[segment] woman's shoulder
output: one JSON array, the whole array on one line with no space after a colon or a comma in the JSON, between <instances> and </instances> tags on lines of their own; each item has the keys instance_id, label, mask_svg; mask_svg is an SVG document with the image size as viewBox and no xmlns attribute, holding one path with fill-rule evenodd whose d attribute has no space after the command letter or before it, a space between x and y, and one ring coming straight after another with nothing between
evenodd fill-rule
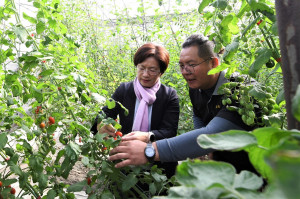
<instances>
[{"instance_id":1,"label":"woman's shoulder","mask_svg":"<svg viewBox=\"0 0 300 199\"><path fill-rule=\"evenodd\" d=\"M173 88L169 86L162 84L161 83L161 88L159 88L163 90L162 91L168 94L177 94L176 90Z\"/></svg>"},{"instance_id":2,"label":"woman's shoulder","mask_svg":"<svg viewBox=\"0 0 300 199\"><path fill-rule=\"evenodd\" d=\"M133 88L133 81L129 82L124 82L120 83L119 88L120 89L121 89L124 90L122 89L126 90L132 88Z\"/></svg>"}]
</instances>

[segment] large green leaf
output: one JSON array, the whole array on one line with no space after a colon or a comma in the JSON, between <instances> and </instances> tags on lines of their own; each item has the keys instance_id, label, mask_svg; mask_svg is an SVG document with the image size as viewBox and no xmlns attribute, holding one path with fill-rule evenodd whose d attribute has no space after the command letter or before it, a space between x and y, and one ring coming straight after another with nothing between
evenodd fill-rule
<instances>
[{"instance_id":1,"label":"large green leaf","mask_svg":"<svg viewBox=\"0 0 300 199\"><path fill-rule=\"evenodd\" d=\"M54 199L56 196L56 191L53 189L52 189L48 191L47 194L47 198L45 199Z\"/></svg>"},{"instance_id":2,"label":"large green leaf","mask_svg":"<svg viewBox=\"0 0 300 199\"><path fill-rule=\"evenodd\" d=\"M259 147L255 146L247 148L246 151L248 152L249 158L251 162L258 172L264 177L268 179L272 179L273 175L270 166L265 162L265 158L268 154L270 149L271 149L277 146L284 140L288 138L291 133L291 132L278 129L276 128L269 127L265 128L261 128L257 129L252 132L255 136L257 140L258 144Z\"/></svg>"},{"instance_id":3,"label":"large green leaf","mask_svg":"<svg viewBox=\"0 0 300 199\"><path fill-rule=\"evenodd\" d=\"M87 182L88 181L85 180L81 181L77 183L73 184L67 188L67 191L70 192L78 192L83 190L84 186L88 185L87 184Z\"/></svg>"},{"instance_id":4,"label":"large green leaf","mask_svg":"<svg viewBox=\"0 0 300 199\"><path fill-rule=\"evenodd\" d=\"M36 30L37 34L39 34L43 33L46 28L46 26L44 22L40 21L36 24Z\"/></svg>"},{"instance_id":5,"label":"large green leaf","mask_svg":"<svg viewBox=\"0 0 300 199\"><path fill-rule=\"evenodd\" d=\"M299 170L300 166L300 150L299 141L298 143L294 142L286 141L282 146L275 150L277 151L271 155L272 156L267 159L269 160L271 164L270 164L273 168L276 181L280 188L288 199L298 199L300 194L300 174Z\"/></svg>"},{"instance_id":6,"label":"large green leaf","mask_svg":"<svg viewBox=\"0 0 300 199\"><path fill-rule=\"evenodd\" d=\"M223 62L222 64L217 67L212 69L208 71L208 75L212 75L220 72L230 67L231 66Z\"/></svg>"},{"instance_id":7,"label":"large green leaf","mask_svg":"<svg viewBox=\"0 0 300 199\"><path fill-rule=\"evenodd\" d=\"M299 121L300 121L300 85L298 85L296 92L296 93L293 98L292 101L292 113L295 118Z\"/></svg>"},{"instance_id":8,"label":"large green leaf","mask_svg":"<svg viewBox=\"0 0 300 199\"><path fill-rule=\"evenodd\" d=\"M241 171L241 173L235 177L234 188L237 189L241 188L244 189L253 190L257 190L262 186L263 182L262 178L257 176L255 174L248 171Z\"/></svg>"},{"instance_id":9,"label":"large green leaf","mask_svg":"<svg viewBox=\"0 0 300 199\"><path fill-rule=\"evenodd\" d=\"M17 25L13 27L13 29L15 33L22 43L24 43L26 40L28 34L25 28L21 25Z\"/></svg>"},{"instance_id":10,"label":"large green leaf","mask_svg":"<svg viewBox=\"0 0 300 199\"><path fill-rule=\"evenodd\" d=\"M0 136L0 150L2 150L5 146L6 145L8 140L7 135L6 133L1 133Z\"/></svg>"},{"instance_id":11,"label":"large green leaf","mask_svg":"<svg viewBox=\"0 0 300 199\"><path fill-rule=\"evenodd\" d=\"M186 161L177 166L177 170L176 177L179 183L186 186L191 187L195 186L201 189L206 189L216 183L221 184L227 187L232 187L234 183L235 175L236 172L233 166L227 163L222 162L218 162L208 161L199 163L201 161L190 162Z\"/></svg>"},{"instance_id":12,"label":"large green leaf","mask_svg":"<svg viewBox=\"0 0 300 199\"><path fill-rule=\"evenodd\" d=\"M37 20L35 18L31 17L24 12L23 13L23 18L34 24L38 23L37 22Z\"/></svg>"},{"instance_id":13,"label":"large green leaf","mask_svg":"<svg viewBox=\"0 0 300 199\"><path fill-rule=\"evenodd\" d=\"M262 66L268 62L272 55L272 50L271 50L268 48L261 48L255 53L258 55L255 60L251 65L249 69L249 75L252 77L256 77L257 72L262 68Z\"/></svg>"},{"instance_id":14,"label":"large green leaf","mask_svg":"<svg viewBox=\"0 0 300 199\"><path fill-rule=\"evenodd\" d=\"M97 102L100 103L102 103L106 101L105 97L102 96L97 93L91 93L91 98Z\"/></svg>"},{"instance_id":15,"label":"large green leaf","mask_svg":"<svg viewBox=\"0 0 300 199\"><path fill-rule=\"evenodd\" d=\"M213 6L216 8L218 8L222 10L224 10L227 6L228 4L226 0L217 0L213 2L212 5Z\"/></svg>"},{"instance_id":16,"label":"large green leaf","mask_svg":"<svg viewBox=\"0 0 300 199\"><path fill-rule=\"evenodd\" d=\"M202 0L198 8L198 12L201 14L205 7L207 7L211 1L209 0Z\"/></svg>"},{"instance_id":17,"label":"large green leaf","mask_svg":"<svg viewBox=\"0 0 300 199\"><path fill-rule=\"evenodd\" d=\"M248 132L239 130L231 130L222 133L212 134L203 134L198 137L197 140L199 144L202 148L211 148L219 150L232 150L241 149L248 146L255 145L257 142L255 136Z\"/></svg>"},{"instance_id":18,"label":"large green leaf","mask_svg":"<svg viewBox=\"0 0 300 199\"><path fill-rule=\"evenodd\" d=\"M233 42L225 47L225 51L224 56L223 55L224 60L228 61L232 61L231 60L236 52L237 52L239 46L239 42L235 41L233 41Z\"/></svg>"},{"instance_id":19,"label":"large green leaf","mask_svg":"<svg viewBox=\"0 0 300 199\"><path fill-rule=\"evenodd\" d=\"M129 174L123 182L122 185L122 191L126 191L133 187L138 181L136 175L132 174Z\"/></svg>"}]
</instances>

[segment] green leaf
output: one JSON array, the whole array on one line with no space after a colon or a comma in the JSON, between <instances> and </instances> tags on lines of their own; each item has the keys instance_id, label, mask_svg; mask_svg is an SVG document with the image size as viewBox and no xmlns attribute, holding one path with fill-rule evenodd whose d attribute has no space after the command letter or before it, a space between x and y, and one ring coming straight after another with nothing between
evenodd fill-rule
<instances>
[{"instance_id":1,"label":"green leaf","mask_svg":"<svg viewBox=\"0 0 300 199\"><path fill-rule=\"evenodd\" d=\"M50 189L52 190L49 190L47 194L47 198L45 199L54 199L57 195L56 196L56 191L54 189Z\"/></svg>"},{"instance_id":2,"label":"green leaf","mask_svg":"<svg viewBox=\"0 0 300 199\"><path fill-rule=\"evenodd\" d=\"M37 34L39 34L43 33L46 28L45 23L41 21L39 21L36 25L36 30Z\"/></svg>"},{"instance_id":3,"label":"green leaf","mask_svg":"<svg viewBox=\"0 0 300 199\"><path fill-rule=\"evenodd\" d=\"M273 179L273 175L270 167L265 161L265 157L269 154L268 150L269 150L274 147L279 145L282 141L286 139L290 136L292 132L270 127L265 127L267 128L262 128L256 129L251 133L256 136L257 142L259 147L255 146L244 149L248 152L249 158L251 162L258 172L265 178L269 179Z\"/></svg>"},{"instance_id":4,"label":"green leaf","mask_svg":"<svg viewBox=\"0 0 300 199\"><path fill-rule=\"evenodd\" d=\"M18 26L14 26L13 29L15 33L22 43L24 43L26 40L28 34L27 33L26 29L21 25L16 25Z\"/></svg>"},{"instance_id":5,"label":"green leaf","mask_svg":"<svg viewBox=\"0 0 300 199\"><path fill-rule=\"evenodd\" d=\"M186 161L177 166L177 170L176 177L179 183L185 186L189 187L194 186L192 187L197 187L201 189L206 189L214 184L219 183L226 187L233 187L236 172L233 166L227 163L223 162L216 162L210 161L200 162L200 160L195 160L194 162Z\"/></svg>"},{"instance_id":6,"label":"green leaf","mask_svg":"<svg viewBox=\"0 0 300 199\"><path fill-rule=\"evenodd\" d=\"M135 185L138 181L136 177L137 176L133 174L129 174L125 179L122 184L122 191L127 191L134 186L135 186Z\"/></svg>"},{"instance_id":7,"label":"green leaf","mask_svg":"<svg viewBox=\"0 0 300 199\"><path fill-rule=\"evenodd\" d=\"M295 118L299 121L300 121L300 85L298 85L296 92L296 93L292 99L292 113Z\"/></svg>"},{"instance_id":8,"label":"green leaf","mask_svg":"<svg viewBox=\"0 0 300 199\"><path fill-rule=\"evenodd\" d=\"M42 190L46 188L47 188L48 176L42 173L40 173L38 179L39 184L39 188Z\"/></svg>"},{"instance_id":9,"label":"green leaf","mask_svg":"<svg viewBox=\"0 0 300 199\"><path fill-rule=\"evenodd\" d=\"M97 133L95 136L96 140L100 143L102 143L105 136L106 138L107 134L106 133L102 134L104 133Z\"/></svg>"},{"instance_id":10,"label":"green leaf","mask_svg":"<svg viewBox=\"0 0 300 199\"><path fill-rule=\"evenodd\" d=\"M24 12L23 13L23 18L34 24L38 23L36 22L38 21L34 18L29 16Z\"/></svg>"},{"instance_id":11,"label":"green leaf","mask_svg":"<svg viewBox=\"0 0 300 199\"><path fill-rule=\"evenodd\" d=\"M43 161L41 157L37 156L33 156L29 157L29 165L32 170L38 173L44 172L43 171Z\"/></svg>"},{"instance_id":12,"label":"green leaf","mask_svg":"<svg viewBox=\"0 0 300 199\"><path fill-rule=\"evenodd\" d=\"M108 190L104 190L101 194L101 199L110 199L115 198L113 194Z\"/></svg>"},{"instance_id":13,"label":"green leaf","mask_svg":"<svg viewBox=\"0 0 300 199\"><path fill-rule=\"evenodd\" d=\"M214 68L209 71L208 70L208 75L212 75L220 72L224 70L225 70L225 69L230 67L230 65L226 64L223 62L223 63L215 68Z\"/></svg>"},{"instance_id":14,"label":"green leaf","mask_svg":"<svg viewBox=\"0 0 300 199\"><path fill-rule=\"evenodd\" d=\"M197 187L193 187L181 186L180 187L176 186L170 188L168 198L188 198L207 199L214 199L218 198L220 191L214 191L214 189L206 190L201 190ZM157 197L157 199L160 199L160 197ZM212 190L215 192L210 192ZM153 198L156 199L156 197Z\"/></svg>"},{"instance_id":15,"label":"green leaf","mask_svg":"<svg viewBox=\"0 0 300 199\"><path fill-rule=\"evenodd\" d=\"M38 75L40 75L44 77L44 76L48 76L51 75L54 71L54 69L47 69L49 70L45 70Z\"/></svg>"},{"instance_id":16,"label":"green leaf","mask_svg":"<svg viewBox=\"0 0 300 199\"><path fill-rule=\"evenodd\" d=\"M249 146L254 145L257 143L255 136L248 132L239 130L232 130L224 132L215 134L203 134L199 136L198 136L197 140L199 144L202 148L211 148L219 150L232 150L241 149Z\"/></svg>"},{"instance_id":17,"label":"green leaf","mask_svg":"<svg viewBox=\"0 0 300 199\"><path fill-rule=\"evenodd\" d=\"M250 92L248 92L250 96L254 97L254 98L259 100L263 100L267 98L267 93L266 95L265 91L264 91L259 87L255 86L248 91Z\"/></svg>"},{"instance_id":18,"label":"green leaf","mask_svg":"<svg viewBox=\"0 0 300 199\"><path fill-rule=\"evenodd\" d=\"M87 182L88 181L85 180L81 181L77 183L73 184L69 187L67 188L67 192L78 192L83 190L84 186L88 185L87 184Z\"/></svg>"},{"instance_id":19,"label":"green leaf","mask_svg":"<svg viewBox=\"0 0 300 199\"><path fill-rule=\"evenodd\" d=\"M245 171L241 171L241 173L237 175L236 175L234 183L234 188L236 189L241 188L251 190L257 190L262 186L263 182L262 178L257 176L256 174L243 170Z\"/></svg>"},{"instance_id":20,"label":"green leaf","mask_svg":"<svg viewBox=\"0 0 300 199\"><path fill-rule=\"evenodd\" d=\"M36 67L36 65L37 67L39 62L36 60L34 61L28 61L30 62L27 61L25 62L23 67L22 70L26 72L26 71L31 70L31 69Z\"/></svg>"},{"instance_id":21,"label":"green leaf","mask_svg":"<svg viewBox=\"0 0 300 199\"><path fill-rule=\"evenodd\" d=\"M94 100L99 103L102 103L106 101L106 98L102 96L97 93L91 93L91 97L93 101Z\"/></svg>"},{"instance_id":22,"label":"green leaf","mask_svg":"<svg viewBox=\"0 0 300 199\"><path fill-rule=\"evenodd\" d=\"M14 173L19 176L21 176L23 173L21 169L18 165L12 165L14 166L10 166L10 170Z\"/></svg>"},{"instance_id":23,"label":"green leaf","mask_svg":"<svg viewBox=\"0 0 300 199\"><path fill-rule=\"evenodd\" d=\"M282 87L279 92L279 93L276 98L276 102L278 105L282 102L285 101L284 90Z\"/></svg>"},{"instance_id":24,"label":"green leaf","mask_svg":"<svg viewBox=\"0 0 300 199\"><path fill-rule=\"evenodd\" d=\"M300 150L299 143L293 142L286 140L280 147L276 149L273 153L268 159L273 169L277 184L284 194L288 199L295 199L299 198L300 191L299 186L300 188L300 181L299 183L300 174L299 170L300 166L300 160L299 156Z\"/></svg>"},{"instance_id":25,"label":"green leaf","mask_svg":"<svg viewBox=\"0 0 300 199\"><path fill-rule=\"evenodd\" d=\"M225 60L229 62L230 62L234 55L237 51L239 46L239 42L235 41L233 41L233 42L225 47L225 52L223 57L224 59Z\"/></svg>"},{"instance_id":26,"label":"green leaf","mask_svg":"<svg viewBox=\"0 0 300 199\"><path fill-rule=\"evenodd\" d=\"M5 146L6 145L8 140L7 135L6 133L1 133L0 136L0 150L2 150Z\"/></svg>"},{"instance_id":27,"label":"green leaf","mask_svg":"<svg viewBox=\"0 0 300 199\"><path fill-rule=\"evenodd\" d=\"M208 0L202 0L202 1L199 6L198 8L198 12L201 14L205 7L207 7L210 3L212 1Z\"/></svg>"},{"instance_id":28,"label":"green leaf","mask_svg":"<svg viewBox=\"0 0 300 199\"><path fill-rule=\"evenodd\" d=\"M268 62L272 55L272 50L271 50L267 48L261 48L255 53L258 55L255 60L251 65L249 69L249 75L252 77L256 77L257 72L262 68L262 66Z\"/></svg>"},{"instance_id":29,"label":"green leaf","mask_svg":"<svg viewBox=\"0 0 300 199\"><path fill-rule=\"evenodd\" d=\"M107 101L106 99L106 104L109 109L111 109L115 108L116 104L114 100L112 99L108 99Z\"/></svg>"},{"instance_id":30,"label":"green leaf","mask_svg":"<svg viewBox=\"0 0 300 199\"><path fill-rule=\"evenodd\" d=\"M226 0L217 0L213 2L212 5L213 6L216 8L218 8L222 10L226 10L224 9L226 8L228 4Z\"/></svg>"}]
</instances>

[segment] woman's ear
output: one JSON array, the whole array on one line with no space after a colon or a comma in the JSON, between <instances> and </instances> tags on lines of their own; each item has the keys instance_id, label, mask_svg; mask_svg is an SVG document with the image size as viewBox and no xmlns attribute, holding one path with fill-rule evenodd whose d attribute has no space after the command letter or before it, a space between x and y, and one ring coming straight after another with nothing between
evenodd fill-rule
<instances>
[{"instance_id":1,"label":"woman's ear","mask_svg":"<svg viewBox=\"0 0 300 199\"><path fill-rule=\"evenodd\" d=\"M219 65L219 59L217 57L213 57L212 60L212 67L215 68Z\"/></svg>"}]
</instances>

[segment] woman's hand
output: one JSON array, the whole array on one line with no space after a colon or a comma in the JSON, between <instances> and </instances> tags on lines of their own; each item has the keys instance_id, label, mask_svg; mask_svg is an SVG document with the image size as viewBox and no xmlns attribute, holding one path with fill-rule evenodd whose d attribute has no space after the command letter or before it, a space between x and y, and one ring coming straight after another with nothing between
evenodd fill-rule
<instances>
[{"instance_id":1,"label":"woman's hand","mask_svg":"<svg viewBox=\"0 0 300 199\"><path fill-rule=\"evenodd\" d=\"M97 129L99 133L107 133L109 135L114 137L115 135L116 129L110 124L105 125L101 127L101 123L100 122L97 126Z\"/></svg>"},{"instance_id":2,"label":"woman's hand","mask_svg":"<svg viewBox=\"0 0 300 199\"><path fill-rule=\"evenodd\" d=\"M122 141L137 140L139 140L143 142L147 142L145 143L149 142L149 133L147 132L136 131L129 133L122 137Z\"/></svg>"}]
</instances>

